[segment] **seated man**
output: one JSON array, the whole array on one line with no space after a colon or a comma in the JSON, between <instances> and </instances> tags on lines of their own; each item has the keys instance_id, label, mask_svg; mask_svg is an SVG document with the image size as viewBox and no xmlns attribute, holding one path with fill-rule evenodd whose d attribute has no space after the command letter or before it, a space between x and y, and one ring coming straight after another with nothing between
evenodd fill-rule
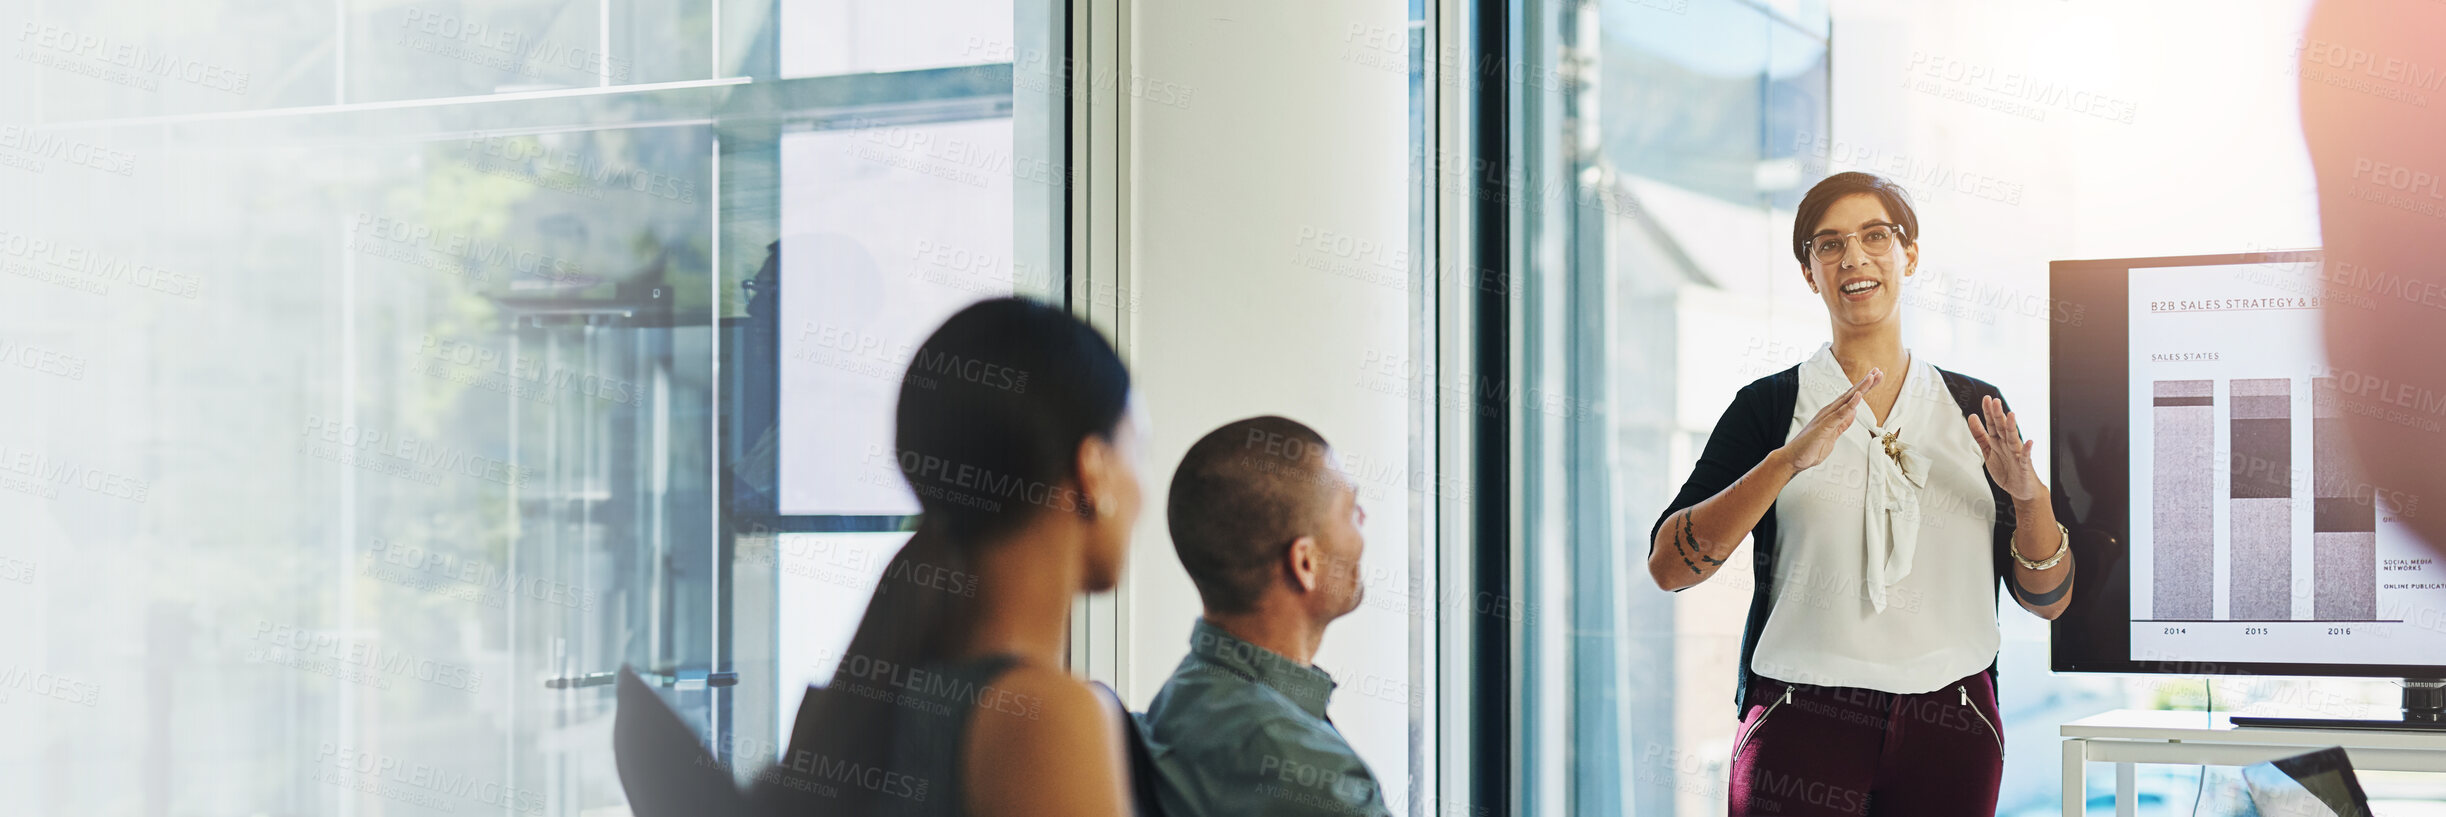
<instances>
[{"instance_id":1,"label":"seated man","mask_svg":"<svg viewBox=\"0 0 2446 817\"><path fill-rule=\"evenodd\" d=\"M1173 544L1204 603L1187 655L1142 717L1157 776L1157 796L1170 817L1236 817L1240 815L1390 815L1375 778L1325 714L1335 681L1310 663L1328 623L1358 607L1362 593L1358 565L1363 546L1356 492L1317 431L1287 418L1268 416L1237 421L1208 434L1189 449L1171 484L1167 508Z\"/></svg>"}]
</instances>

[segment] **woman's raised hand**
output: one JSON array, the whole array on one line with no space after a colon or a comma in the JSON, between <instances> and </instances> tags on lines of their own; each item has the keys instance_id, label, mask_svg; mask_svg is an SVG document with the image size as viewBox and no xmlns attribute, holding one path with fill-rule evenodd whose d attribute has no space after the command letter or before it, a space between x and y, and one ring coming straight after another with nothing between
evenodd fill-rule
<instances>
[{"instance_id":1,"label":"woman's raised hand","mask_svg":"<svg viewBox=\"0 0 2446 817\"><path fill-rule=\"evenodd\" d=\"M1867 392L1882 380L1882 369L1874 369L1845 392L1822 408L1785 447L1789 453L1792 468L1797 472L1823 462L1830 453L1836 439L1851 426L1857 409Z\"/></svg>"},{"instance_id":2,"label":"woman's raised hand","mask_svg":"<svg viewBox=\"0 0 2446 817\"><path fill-rule=\"evenodd\" d=\"M1965 415L1973 437L1978 443L1989 475L1996 484L2015 500L2031 500L2043 485L2034 468L2033 457L2034 441L2024 440L2019 432L2017 418L2005 410L2001 399L1984 395L1981 402L1981 414Z\"/></svg>"}]
</instances>

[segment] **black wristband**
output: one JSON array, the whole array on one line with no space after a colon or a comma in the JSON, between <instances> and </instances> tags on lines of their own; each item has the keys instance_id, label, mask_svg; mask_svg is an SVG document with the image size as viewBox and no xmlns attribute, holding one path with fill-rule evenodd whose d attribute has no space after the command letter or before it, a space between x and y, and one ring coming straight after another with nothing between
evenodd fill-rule
<instances>
[{"instance_id":1,"label":"black wristband","mask_svg":"<svg viewBox=\"0 0 2446 817\"><path fill-rule=\"evenodd\" d=\"M2036 607L2048 607L2066 596L2073 583L2073 576L2067 576L2055 589L2041 593L2032 591L2022 585L2017 573L2011 578L2007 580L2015 596L2024 603Z\"/></svg>"}]
</instances>

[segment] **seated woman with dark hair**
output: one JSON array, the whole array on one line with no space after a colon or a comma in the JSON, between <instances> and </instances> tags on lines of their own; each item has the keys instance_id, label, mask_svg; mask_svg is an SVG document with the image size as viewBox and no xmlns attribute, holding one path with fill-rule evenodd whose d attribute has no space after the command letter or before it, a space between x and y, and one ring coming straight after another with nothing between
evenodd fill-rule
<instances>
[{"instance_id":1,"label":"seated woman with dark hair","mask_svg":"<svg viewBox=\"0 0 2446 817\"><path fill-rule=\"evenodd\" d=\"M1111 346L1095 330L1059 309L1016 298L975 303L952 317L916 350L898 395L895 457L921 505L921 522L906 546L889 562L830 686L808 691L785 756L758 777L755 799L764 814L1018 817L1128 814L1130 805L1119 707L1063 668L1064 638L1074 597L1114 587L1140 503L1137 461L1140 444L1128 373ZM955 585L937 580L945 574L971 578Z\"/></svg>"}]
</instances>

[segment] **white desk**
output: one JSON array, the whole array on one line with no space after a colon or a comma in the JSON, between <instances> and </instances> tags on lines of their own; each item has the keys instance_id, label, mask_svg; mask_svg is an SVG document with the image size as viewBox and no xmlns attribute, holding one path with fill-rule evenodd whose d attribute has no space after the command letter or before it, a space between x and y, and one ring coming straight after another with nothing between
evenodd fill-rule
<instances>
[{"instance_id":1,"label":"white desk","mask_svg":"<svg viewBox=\"0 0 2446 817\"><path fill-rule=\"evenodd\" d=\"M2116 762L2116 812L2119 817L2134 815L2134 763L2245 766L2332 746L2344 747L2356 769L2446 773L2446 732L2306 729L2231 726L2224 714L2209 716L2196 711L2157 711L2117 710L2063 724L2063 815L2081 817L2086 802L2085 761Z\"/></svg>"}]
</instances>

